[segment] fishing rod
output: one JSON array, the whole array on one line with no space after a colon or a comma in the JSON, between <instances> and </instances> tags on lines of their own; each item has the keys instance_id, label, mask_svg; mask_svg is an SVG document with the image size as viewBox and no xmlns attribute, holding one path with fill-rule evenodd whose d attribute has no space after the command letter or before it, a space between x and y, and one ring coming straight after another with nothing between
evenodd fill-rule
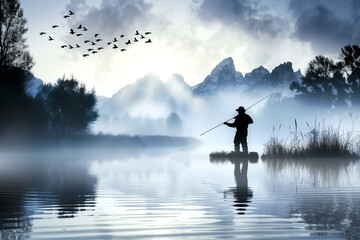
<instances>
[{"instance_id":1,"label":"fishing rod","mask_svg":"<svg viewBox=\"0 0 360 240\"><path fill-rule=\"evenodd\" d=\"M265 97L261 99L247 108L246 107L245 111L249 109L257 104L270 96L272 94L270 94ZM200 136L201 136L210 131L224 124L224 122L220 124L200 134ZM237 116L233 117L225 121L226 122L227 122L235 118Z\"/></svg>"}]
</instances>

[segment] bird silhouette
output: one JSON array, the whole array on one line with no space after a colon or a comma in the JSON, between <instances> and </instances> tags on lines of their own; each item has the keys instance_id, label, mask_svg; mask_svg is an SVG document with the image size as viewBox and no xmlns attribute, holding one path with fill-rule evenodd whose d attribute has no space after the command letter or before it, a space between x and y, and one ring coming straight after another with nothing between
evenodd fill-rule
<instances>
[{"instance_id":1,"label":"bird silhouette","mask_svg":"<svg viewBox=\"0 0 360 240\"><path fill-rule=\"evenodd\" d=\"M93 51L95 49L90 48L88 49L86 50L88 51Z\"/></svg>"},{"instance_id":2,"label":"bird silhouette","mask_svg":"<svg viewBox=\"0 0 360 240\"><path fill-rule=\"evenodd\" d=\"M97 33L94 35L95 38L100 35Z\"/></svg>"},{"instance_id":3,"label":"bird silhouette","mask_svg":"<svg viewBox=\"0 0 360 240\"><path fill-rule=\"evenodd\" d=\"M135 35L140 35L140 33L138 31L137 29Z\"/></svg>"},{"instance_id":4,"label":"bird silhouette","mask_svg":"<svg viewBox=\"0 0 360 240\"><path fill-rule=\"evenodd\" d=\"M53 41L54 40L50 35L48 39L49 41Z\"/></svg>"},{"instance_id":5,"label":"bird silhouette","mask_svg":"<svg viewBox=\"0 0 360 240\"><path fill-rule=\"evenodd\" d=\"M111 45L112 43L113 42L108 42L107 45Z\"/></svg>"},{"instance_id":6,"label":"bird silhouette","mask_svg":"<svg viewBox=\"0 0 360 240\"><path fill-rule=\"evenodd\" d=\"M81 24L76 28L78 29L82 29L82 25Z\"/></svg>"},{"instance_id":7,"label":"bird silhouette","mask_svg":"<svg viewBox=\"0 0 360 240\"><path fill-rule=\"evenodd\" d=\"M151 34L151 32L145 32L145 35L147 35Z\"/></svg>"},{"instance_id":8,"label":"bird silhouette","mask_svg":"<svg viewBox=\"0 0 360 240\"><path fill-rule=\"evenodd\" d=\"M125 49L121 49L122 52L127 50Z\"/></svg>"},{"instance_id":9,"label":"bird silhouette","mask_svg":"<svg viewBox=\"0 0 360 240\"><path fill-rule=\"evenodd\" d=\"M126 35L120 35L120 38L122 38Z\"/></svg>"},{"instance_id":10,"label":"bird silhouette","mask_svg":"<svg viewBox=\"0 0 360 240\"><path fill-rule=\"evenodd\" d=\"M88 54L83 54L83 57L88 57L90 55Z\"/></svg>"},{"instance_id":11,"label":"bird silhouette","mask_svg":"<svg viewBox=\"0 0 360 240\"><path fill-rule=\"evenodd\" d=\"M60 26L57 25L53 25L52 28L56 28Z\"/></svg>"},{"instance_id":12,"label":"bird silhouette","mask_svg":"<svg viewBox=\"0 0 360 240\"><path fill-rule=\"evenodd\" d=\"M85 27L83 27L83 31L87 31L89 30Z\"/></svg>"},{"instance_id":13,"label":"bird silhouette","mask_svg":"<svg viewBox=\"0 0 360 240\"><path fill-rule=\"evenodd\" d=\"M89 40L85 40L84 43L89 43L91 41Z\"/></svg>"},{"instance_id":14,"label":"bird silhouette","mask_svg":"<svg viewBox=\"0 0 360 240\"><path fill-rule=\"evenodd\" d=\"M68 46L66 45L62 45L61 48L66 48Z\"/></svg>"},{"instance_id":15,"label":"bird silhouette","mask_svg":"<svg viewBox=\"0 0 360 240\"><path fill-rule=\"evenodd\" d=\"M74 15L74 14L70 9L69 11L69 15Z\"/></svg>"},{"instance_id":16,"label":"bird silhouette","mask_svg":"<svg viewBox=\"0 0 360 240\"><path fill-rule=\"evenodd\" d=\"M145 41L145 43L151 43L152 42L151 39L147 39L149 40Z\"/></svg>"},{"instance_id":17,"label":"bird silhouette","mask_svg":"<svg viewBox=\"0 0 360 240\"><path fill-rule=\"evenodd\" d=\"M99 53L96 51L92 51L92 54Z\"/></svg>"},{"instance_id":18,"label":"bird silhouette","mask_svg":"<svg viewBox=\"0 0 360 240\"><path fill-rule=\"evenodd\" d=\"M71 45L69 45L69 49L72 49L75 48Z\"/></svg>"},{"instance_id":19,"label":"bird silhouette","mask_svg":"<svg viewBox=\"0 0 360 240\"><path fill-rule=\"evenodd\" d=\"M135 38L137 37L134 37L134 42L138 42L139 41Z\"/></svg>"},{"instance_id":20,"label":"bird silhouette","mask_svg":"<svg viewBox=\"0 0 360 240\"><path fill-rule=\"evenodd\" d=\"M95 45L97 44L92 41L91 42L91 45Z\"/></svg>"},{"instance_id":21,"label":"bird silhouette","mask_svg":"<svg viewBox=\"0 0 360 240\"><path fill-rule=\"evenodd\" d=\"M117 40L115 36L113 42L117 42Z\"/></svg>"},{"instance_id":22,"label":"bird silhouette","mask_svg":"<svg viewBox=\"0 0 360 240\"><path fill-rule=\"evenodd\" d=\"M102 41L102 39L96 39L96 42L98 42Z\"/></svg>"},{"instance_id":23,"label":"bird silhouette","mask_svg":"<svg viewBox=\"0 0 360 240\"><path fill-rule=\"evenodd\" d=\"M41 35L45 35L47 33L43 32L38 33Z\"/></svg>"},{"instance_id":24,"label":"bird silhouette","mask_svg":"<svg viewBox=\"0 0 360 240\"><path fill-rule=\"evenodd\" d=\"M64 18L69 18L70 16L69 15L65 15Z\"/></svg>"},{"instance_id":25,"label":"bird silhouette","mask_svg":"<svg viewBox=\"0 0 360 240\"><path fill-rule=\"evenodd\" d=\"M131 41L129 39L128 41L124 43L127 45L131 44Z\"/></svg>"},{"instance_id":26,"label":"bird silhouette","mask_svg":"<svg viewBox=\"0 0 360 240\"><path fill-rule=\"evenodd\" d=\"M103 47L99 47L98 50L100 50L105 49Z\"/></svg>"},{"instance_id":27,"label":"bird silhouette","mask_svg":"<svg viewBox=\"0 0 360 240\"><path fill-rule=\"evenodd\" d=\"M118 48L116 44L114 44L113 49L117 49Z\"/></svg>"},{"instance_id":28,"label":"bird silhouette","mask_svg":"<svg viewBox=\"0 0 360 240\"><path fill-rule=\"evenodd\" d=\"M76 36L82 36L84 34L78 33L80 34L76 34Z\"/></svg>"},{"instance_id":29,"label":"bird silhouette","mask_svg":"<svg viewBox=\"0 0 360 240\"><path fill-rule=\"evenodd\" d=\"M145 38L142 34L140 37L140 39L144 39Z\"/></svg>"},{"instance_id":30,"label":"bird silhouette","mask_svg":"<svg viewBox=\"0 0 360 240\"><path fill-rule=\"evenodd\" d=\"M72 29L70 29L70 34L75 34L75 31Z\"/></svg>"},{"instance_id":31,"label":"bird silhouette","mask_svg":"<svg viewBox=\"0 0 360 240\"><path fill-rule=\"evenodd\" d=\"M76 48L80 48L80 45L76 44Z\"/></svg>"}]
</instances>

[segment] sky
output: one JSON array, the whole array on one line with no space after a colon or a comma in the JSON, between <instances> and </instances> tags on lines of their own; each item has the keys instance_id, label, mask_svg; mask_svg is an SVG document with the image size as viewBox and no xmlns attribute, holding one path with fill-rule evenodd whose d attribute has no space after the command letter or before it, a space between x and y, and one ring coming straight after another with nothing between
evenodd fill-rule
<instances>
[{"instance_id":1,"label":"sky","mask_svg":"<svg viewBox=\"0 0 360 240\"><path fill-rule=\"evenodd\" d=\"M189 85L193 86L201 82L219 62L228 57L233 58L236 69L244 74L261 65L271 70L282 63L291 61L295 71L299 69L304 72L309 61L319 54L338 60L341 47L350 44L360 44L360 1L354 0L231 0L75 0L52 1L45 0L20 0L25 16L28 21L27 43L36 63L33 69L33 74L45 82L54 83L58 78L74 76L89 89L94 88L97 95L110 97L123 87L134 82L149 72L157 74L164 82L174 73L181 74ZM91 45L82 42L88 38L95 41L94 33L98 33L103 41L97 43L97 47L103 45L105 49L84 58L83 55ZM133 40L136 31L142 33L151 32L145 40L150 38L152 42L147 44L142 40L127 46L123 43L129 39ZM119 49L112 49L105 44L115 37L118 39ZM70 28L85 35L79 37L69 34ZM80 44L80 48L68 49L59 46ZM76 29L80 24L88 29L87 33ZM70 10L76 13L67 19L63 18ZM60 26L54 29L50 26L55 24ZM54 41L48 41L48 36L53 37ZM39 35L43 30L47 35ZM126 51L119 50L126 46ZM125 37L120 39L122 33Z\"/></svg>"}]
</instances>

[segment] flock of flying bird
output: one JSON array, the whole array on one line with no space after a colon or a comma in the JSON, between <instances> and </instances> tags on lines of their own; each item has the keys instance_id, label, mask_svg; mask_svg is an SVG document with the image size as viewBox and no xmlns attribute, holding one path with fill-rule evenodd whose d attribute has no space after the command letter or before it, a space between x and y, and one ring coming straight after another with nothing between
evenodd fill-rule
<instances>
[{"instance_id":1,"label":"flock of flying bird","mask_svg":"<svg viewBox=\"0 0 360 240\"><path fill-rule=\"evenodd\" d=\"M120 42L126 35L120 35L120 38L115 37L110 41L107 42L106 45L102 44L103 40L97 32L91 36L93 37L84 40L84 39L79 38L75 40L83 41L82 42L88 45L82 46L77 43L73 44L66 44L59 46L64 49L67 48L67 49L82 48L86 48L87 52L82 55L83 57L87 57L91 54L95 54L104 49L105 45L113 48L111 49L120 49L121 52L126 51L126 48L119 48L118 46ZM141 40L146 43L151 43L151 39L147 37L152 32L146 32L142 35L137 29L132 40L129 39L123 43L126 45L131 45L129 44L140 42ZM69 34L78 37L84 36L84 34L89 31L86 27L81 24L75 30L72 28L70 29ZM65 19L70 17L75 14L70 9L67 15L63 16ZM48 37L48 41L54 41L54 37L53 39L49 34ZM40 32L40 35L46 35L46 32ZM53 25L52 28L58 28L58 25Z\"/></svg>"}]
</instances>

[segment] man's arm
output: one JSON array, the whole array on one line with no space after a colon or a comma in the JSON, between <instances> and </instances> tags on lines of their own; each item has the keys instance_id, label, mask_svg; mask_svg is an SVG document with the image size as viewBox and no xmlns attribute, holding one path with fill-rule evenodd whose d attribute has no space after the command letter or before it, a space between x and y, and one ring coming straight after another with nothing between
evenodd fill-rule
<instances>
[{"instance_id":1,"label":"man's arm","mask_svg":"<svg viewBox=\"0 0 360 240\"><path fill-rule=\"evenodd\" d=\"M224 122L224 124L230 127L236 127L235 122L235 121L232 123Z\"/></svg>"}]
</instances>

